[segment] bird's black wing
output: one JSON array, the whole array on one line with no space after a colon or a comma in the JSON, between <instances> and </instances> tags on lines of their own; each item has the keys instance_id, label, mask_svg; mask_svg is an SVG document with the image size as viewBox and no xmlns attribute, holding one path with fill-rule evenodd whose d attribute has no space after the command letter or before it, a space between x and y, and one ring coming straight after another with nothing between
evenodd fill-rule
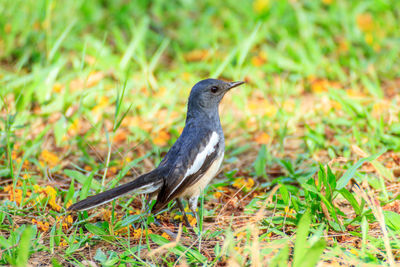
<instances>
[{"instance_id":1,"label":"bird's black wing","mask_svg":"<svg viewBox=\"0 0 400 267\"><path fill-rule=\"evenodd\" d=\"M210 167L215 160L217 159L220 152L220 137L217 133L205 128L194 127L186 127L179 138L174 145L166 155L160 165L160 166L169 171L165 176L164 185L158 195L157 201L153 209L153 213L161 209L170 201L179 195L185 189L197 182ZM202 152L203 154L199 156Z\"/></svg>"}]
</instances>

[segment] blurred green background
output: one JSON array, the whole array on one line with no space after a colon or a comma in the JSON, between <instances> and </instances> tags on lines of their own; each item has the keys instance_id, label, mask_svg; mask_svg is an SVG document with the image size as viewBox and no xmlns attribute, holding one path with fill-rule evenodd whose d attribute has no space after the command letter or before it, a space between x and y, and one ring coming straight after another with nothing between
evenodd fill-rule
<instances>
[{"instance_id":1,"label":"blurred green background","mask_svg":"<svg viewBox=\"0 0 400 267\"><path fill-rule=\"evenodd\" d=\"M240 114L234 114L230 108L225 113L224 123L229 124L236 115L248 125L249 117L257 118L252 131L267 131L270 136L277 135L268 131L275 116L281 116L282 107L288 111L299 110L299 95L324 93L334 88L349 94L382 98L386 95L393 95L393 87L398 86L399 62L399 1L279 1L258 0L237 2L188 1L2 1L0 24L1 95L11 110L18 111L20 123L25 124L34 109L45 119L52 114L59 113L63 122L57 128L56 138L59 145L68 128L67 121L72 124L84 114L94 124L105 114L93 115L93 108L104 109L116 100L117 91L126 86L127 92L123 106L126 110L132 103L131 115L140 115L140 121L149 122L153 118L161 120L154 133L174 122L182 127L184 105L191 86L199 80L209 77L232 80L245 79L249 84L229 96ZM172 121L166 122L158 112L163 107ZM142 140L147 136L139 134L133 139ZM294 101L284 102L291 97ZM59 121L57 117L50 121Z\"/></svg>"},{"instance_id":2,"label":"blurred green background","mask_svg":"<svg viewBox=\"0 0 400 267\"><path fill-rule=\"evenodd\" d=\"M352 238L359 240L363 228L362 249L348 253L354 246L335 240L325 252L325 260L343 256L345 262L354 260L382 264L381 254L366 250L367 223L376 223L370 209L364 213L351 192L336 188L336 180L345 184L352 178L370 185L383 206L395 200L398 180L400 137L400 0L313 0L195 1L190 0L172 1L98 1L2 0L0 6L0 186L3 190L4 205L0 208L7 215L0 215L0 230L8 239L0 239L5 256L0 256L0 263L17 265L26 262L25 258L14 261L17 254L26 255L41 251L54 251L54 244L68 243L69 247L60 257L68 260L88 242L96 243L99 231L88 237L89 230L78 234L52 223L62 214L61 208L94 191L116 185L120 180L153 168L176 139L184 125L187 98L191 87L198 81L209 77L230 80L245 80L247 84L229 93L221 105L221 120L228 141L223 172L205 197L207 217L221 216L221 201L228 203L232 196L251 196L241 203L243 207L234 207L232 214L253 214L260 200L267 198L271 188L278 183L281 187L274 197L277 206L265 206L267 211L274 210L274 216L262 218L260 242L277 238L288 240L285 230L298 224L300 216L311 207L314 241L321 237L323 229L339 232L353 226ZM359 158L386 151L375 164L379 174L360 164L364 172L343 175ZM218 232L213 238L221 243L218 234L231 243L225 247L239 263L247 252L235 252L251 243L235 243L231 233ZM25 225L36 224L33 246L20 251L16 248ZM328 172L330 186L313 183L318 163L332 167L332 173ZM189 263L226 262L223 253L215 252L188 259ZM350 208L342 212L334 200L340 192ZM32 207L29 203L42 193L51 201ZM62 239L44 235L50 228L64 234ZM279 253L275 254L268 250L261 257L280 259ZM324 192L328 210L323 210L321 195L314 192ZM123 209L121 216L128 220L134 211ZM373 247L385 250L384 244L377 238ZM323 166L317 179L328 179ZM96 225L105 231L110 227ZM343 246L348 256L341 255Z\"/></svg>"}]
</instances>

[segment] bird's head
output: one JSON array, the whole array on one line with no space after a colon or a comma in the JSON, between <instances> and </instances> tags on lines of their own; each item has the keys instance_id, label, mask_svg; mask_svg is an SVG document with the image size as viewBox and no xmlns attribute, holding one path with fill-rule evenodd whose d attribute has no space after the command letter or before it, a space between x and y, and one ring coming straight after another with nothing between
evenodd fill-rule
<instances>
[{"instance_id":1,"label":"bird's head","mask_svg":"<svg viewBox=\"0 0 400 267\"><path fill-rule=\"evenodd\" d=\"M188 106L189 110L194 109L201 109L205 111L210 111L218 110L218 106L220 102L226 93L231 89L240 85L244 83L243 81L233 82L227 82L215 79L205 79L195 84L190 93Z\"/></svg>"}]
</instances>

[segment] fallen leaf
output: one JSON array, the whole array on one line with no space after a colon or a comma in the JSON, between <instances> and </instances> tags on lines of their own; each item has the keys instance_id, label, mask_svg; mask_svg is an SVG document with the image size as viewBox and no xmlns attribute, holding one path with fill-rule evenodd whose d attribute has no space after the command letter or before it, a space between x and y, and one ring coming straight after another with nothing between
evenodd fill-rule
<instances>
[{"instance_id":1,"label":"fallen leaf","mask_svg":"<svg viewBox=\"0 0 400 267\"><path fill-rule=\"evenodd\" d=\"M169 133L164 130L160 130L155 137L154 139L153 137L153 143L156 145L161 146L165 146L170 138L170 137Z\"/></svg>"},{"instance_id":2,"label":"fallen leaf","mask_svg":"<svg viewBox=\"0 0 400 267\"><path fill-rule=\"evenodd\" d=\"M128 132L124 130L118 130L114 136L113 141L116 143L122 143L126 141Z\"/></svg>"},{"instance_id":3,"label":"fallen leaf","mask_svg":"<svg viewBox=\"0 0 400 267\"><path fill-rule=\"evenodd\" d=\"M73 80L72 80L69 85L69 87L71 91L75 91L82 90L84 87L84 83L82 79L78 78Z\"/></svg>"},{"instance_id":4,"label":"fallen leaf","mask_svg":"<svg viewBox=\"0 0 400 267\"><path fill-rule=\"evenodd\" d=\"M189 52L185 54L184 55L185 60L189 62L200 61L205 60L209 55L209 51L205 49L198 49Z\"/></svg>"},{"instance_id":5,"label":"fallen leaf","mask_svg":"<svg viewBox=\"0 0 400 267\"><path fill-rule=\"evenodd\" d=\"M88 87L92 87L98 84L104 77L104 73L99 71L98 72L94 72L90 73L86 81L86 86Z\"/></svg>"}]
</instances>

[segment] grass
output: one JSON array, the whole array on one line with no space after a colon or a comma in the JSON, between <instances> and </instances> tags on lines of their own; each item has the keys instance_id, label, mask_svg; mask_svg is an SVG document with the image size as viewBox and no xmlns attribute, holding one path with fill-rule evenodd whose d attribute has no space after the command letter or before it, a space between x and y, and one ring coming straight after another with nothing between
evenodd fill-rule
<instances>
[{"instance_id":1,"label":"grass","mask_svg":"<svg viewBox=\"0 0 400 267\"><path fill-rule=\"evenodd\" d=\"M237 1L143 1L139 3L122 1L1 1L0 37L0 263L23 267L27 264L78 265L100 264L106 266L123 265L196 265L313 266L317 263L355 265L395 265L400 259L400 182L400 116L398 90L400 83L400 31L398 26L400 1L349 1L339 0L305 1ZM153 215L144 212L145 197L139 195L126 197L94 210L68 215L64 209L79 199L117 185L155 167L178 136L184 125L186 99L193 83L208 77L247 81L246 85L238 88L225 97L220 110L227 146L222 170L206 191L199 207L198 237L181 224L183 218L172 202L162 213ZM156 217L164 228L179 234L175 241L153 223Z\"/></svg>"}]
</instances>

